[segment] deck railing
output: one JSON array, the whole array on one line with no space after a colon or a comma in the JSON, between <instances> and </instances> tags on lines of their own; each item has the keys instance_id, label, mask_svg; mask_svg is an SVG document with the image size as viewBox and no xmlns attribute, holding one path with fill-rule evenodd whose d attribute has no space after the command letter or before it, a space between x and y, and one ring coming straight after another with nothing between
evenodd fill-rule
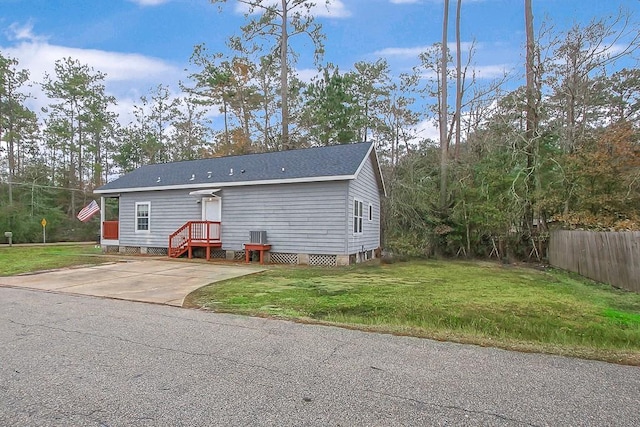
<instances>
[{"instance_id":1,"label":"deck railing","mask_svg":"<svg viewBox=\"0 0 640 427\"><path fill-rule=\"evenodd\" d=\"M221 223L213 221L191 221L186 223L169 236L169 248L168 253L170 257L177 257L188 251L191 258L191 249L194 247L203 247L207 248L207 255L211 247L221 247Z\"/></svg>"},{"instance_id":2,"label":"deck railing","mask_svg":"<svg viewBox=\"0 0 640 427\"><path fill-rule=\"evenodd\" d=\"M102 236L104 240L119 240L119 221L103 221L103 232Z\"/></svg>"}]
</instances>

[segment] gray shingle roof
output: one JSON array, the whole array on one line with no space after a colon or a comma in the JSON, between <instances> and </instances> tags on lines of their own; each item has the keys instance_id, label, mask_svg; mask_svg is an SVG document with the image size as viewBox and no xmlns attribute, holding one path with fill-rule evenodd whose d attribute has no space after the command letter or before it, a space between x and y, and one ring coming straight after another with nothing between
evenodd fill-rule
<instances>
[{"instance_id":1,"label":"gray shingle roof","mask_svg":"<svg viewBox=\"0 0 640 427\"><path fill-rule=\"evenodd\" d=\"M354 176L371 147L372 143L358 143L276 152L233 156L149 165L143 166L95 190L98 193L106 193L114 191L138 189L160 189L164 187L201 187L211 184L229 185L258 184L262 181L286 181L324 179L340 176Z\"/></svg>"}]
</instances>

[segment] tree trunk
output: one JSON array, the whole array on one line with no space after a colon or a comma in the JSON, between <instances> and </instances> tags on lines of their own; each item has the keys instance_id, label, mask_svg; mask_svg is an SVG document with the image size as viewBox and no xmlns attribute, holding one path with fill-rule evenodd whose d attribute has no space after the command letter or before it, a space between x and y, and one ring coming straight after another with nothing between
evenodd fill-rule
<instances>
[{"instance_id":1,"label":"tree trunk","mask_svg":"<svg viewBox=\"0 0 640 427\"><path fill-rule=\"evenodd\" d=\"M78 187L84 189L84 159L83 134L82 121L80 111L78 114Z\"/></svg>"},{"instance_id":2,"label":"tree trunk","mask_svg":"<svg viewBox=\"0 0 640 427\"><path fill-rule=\"evenodd\" d=\"M102 185L101 177L102 165L102 145L101 138L97 132L94 136L96 139L94 143L95 145L95 154L92 178L92 183L94 189Z\"/></svg>"},{"instance_id":3,"label":"tree trunk","mask_svg":"<svg viewBox=\"0 0 640 427\"><path fill-rule=\"evenodd\" d=\"M455 121L455 143L454 156L455 160L458 160L460 150L461 136L461 114L462 96L461 55L461 37L460 30L461 8L462 0L457 0L456 17L456 98Z\"/></svg>"},{"instance_id":4,"label":"tree trunk","mask_svg":"<svg viewBox=\"0 0 640 427\"><path fill-rule=\"evenodd\" d=\"M282 10L281 45L280 43L281 71L280 75L281 83L281 93L282 115L282 144L285 149L290 149L289 138L289 132L288 89L288 67L287 54L288 49L287 14L287 0L281 0Z\"/></svg>"},{"instance_id":5,"label":"tree trunk","mask_svg":"<svg viewBox=\"0 0 640 427\"><path fill-rule=\"evenodd\" d=\"M13 206L13 184L14 178L16 174L15 149L14 139L13 118L8 116L8 125L9 125L7 142L8 144L8 157L9 169L8 182L9 180L8 188L9 206ZM11 112L8 114L11 115Z\"/></svg>"},{"instance_id":6,"label":"tree trunk","mask_svg":"<svg viewBox=\"0 0 640 427\"><path fill-rule=\"evenodd\" d=\"M223 104L224 126L224 141L225 147L228 147L230 142L229 137L228 119L227 106L227 102L225 97L223 97Z\"/></svg>"},{"instance_id":7,"label":"tree trunk","mask_svg":"<svg viewBox=\"0 0 640 427\"><path fill-rule=\"evenodd\" d=\"M536 185L535 175L536 161L535 157L538 151L535 146L536 144L536 131L537 123L535 101L535 78L534 73L535 45L533 25L532 0L525 0L526 49L526 127L525 131L526 145L527 169L527 196L525 201L524 224L525 227L530 233L533 228L533 204L531 196Z\"/></svg>"},{"instance_id":8,"label":"tree trunk","mask_svg":"<svg viewBox=\"0 0 640 427\"><path fill-rule=\"evenodd\" d=\"M444 11L442 33L441 60L440 97L441 98L439 115L440 147L440 206L444 213L446 209L447 199L447 180L448 158L447 123L447 113L448 109L447 100L447 76L448 54L447 44L448 20L449 0L444 0Z\"/></svg>"}]
</instances>

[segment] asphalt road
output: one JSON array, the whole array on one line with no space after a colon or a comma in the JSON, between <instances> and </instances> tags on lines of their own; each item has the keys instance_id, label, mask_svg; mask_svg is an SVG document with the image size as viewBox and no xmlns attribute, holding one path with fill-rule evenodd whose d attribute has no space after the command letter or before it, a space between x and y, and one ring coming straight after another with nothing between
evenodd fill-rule
<instances>
[{"instance_id":1,"label":"asphalt road","mask_svg":"<svg viewBox=\"0 0 640 427\"><path fill-rule=\"evenodd\" d=\"M328 426L459 425L472 426L569 425L640 426L640 368L493 349L270 320L209 313L166 306L0 287L0 426L202 426L219 425Z\"/></svg>"}]
</instances>

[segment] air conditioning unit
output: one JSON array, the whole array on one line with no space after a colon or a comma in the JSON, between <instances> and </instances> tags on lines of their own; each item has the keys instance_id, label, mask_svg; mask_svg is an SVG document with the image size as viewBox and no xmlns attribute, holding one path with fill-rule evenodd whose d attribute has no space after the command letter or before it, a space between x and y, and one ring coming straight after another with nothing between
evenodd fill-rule
<instances>
[{"instance_id":1,"label":"air conditioning unit","mask_svg":"<svg viewBox=\"0 0 640 427\"><path fill-rule=\"evenodd\" d=\"M267 242L267 232L265 231L250 231L250 243L262 244L266 244Z\"/></svg>"}]
</instances>

